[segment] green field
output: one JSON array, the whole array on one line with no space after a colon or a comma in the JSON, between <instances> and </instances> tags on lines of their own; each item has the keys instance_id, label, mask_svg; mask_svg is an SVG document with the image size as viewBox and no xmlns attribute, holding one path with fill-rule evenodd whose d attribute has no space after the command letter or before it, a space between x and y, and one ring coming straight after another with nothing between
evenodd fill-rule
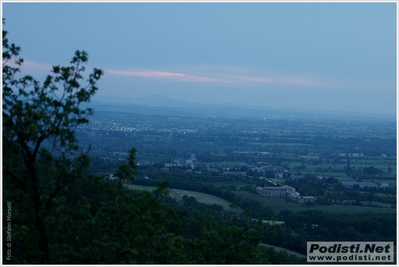
<instances>
[{"instance_id":1,"label":"green field","mask_svg":"<svg viewBox=\"0 0 399 267\"><path fill-rule=\"evenodd\" d=\"M326 211L332 213L358 213L371 211L375 212L390 213L395 213L397 209L393 208L384 208L363 206L349 205L335 205L333 204L328 206L326 205L314 205L310 206L287 201L283 198L273 198L263 197L256 194L243 191L235 191L234 193L238 196L243 198L247 198L258 201L267 206L271 207L277 213L283 210L290 210L296 212L307 210L315 210Z\"/></svg>"},{"instance_id":2,"label":"green field","mask_svg":"<svg viewBox=\"0 0 399 267\"><path fill-rule=\"evenodd\" d=\"M220 205L227 210L233 210L230 206L230 202L218 197L203 193L192 191L176 189L172 189L168 188L169 194L172 197L176 199L182 199L185 195L189 197L190 196L194 197L199 202L211 205L214 204ZM156 189L156 187L147 186L133 185L125 185L129 188L136 190L143 190L152 191Z\"/></svg>"}]
</instances>

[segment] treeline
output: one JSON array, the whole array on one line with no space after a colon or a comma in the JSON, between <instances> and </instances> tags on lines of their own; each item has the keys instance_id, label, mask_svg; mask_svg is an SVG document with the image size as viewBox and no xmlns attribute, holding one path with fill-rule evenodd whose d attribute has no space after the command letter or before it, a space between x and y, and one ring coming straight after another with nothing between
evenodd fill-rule
<instances>
[{"instance_id":1,"label":"treeline","mask_svg":"<svg viewBox=\"0 0 399 267\"><path fill-rule=\"evenodd\" d=\"M285 222L282 224L264 224L262 242L290 249L302 254L306 254L306 245L308 241L392 241L396 243L396 215L389 213L373 213L373 212L349 214L335 214L314 210L295 212L287 210L282 210L275 218Z\"/></svg>"},{"instance_id":2,"label":"treeline","mask_svg":"<svg viewBox=\"0 0 399 267\"><path fill-rule=\"evenodd\" d=\"M321 198L320 196L318 202L324 204L328 204L335 203L333 204L345 203L348 201L357 205L364 205L363 202L367 202L371 207L373 204L373 202L378 202L388 204L392 207L396 207L397 202L397 198L393 191L395 189L390 189L386 190L389 195L380 195L373 192L362 191L358 191L355 189L346 189L338 192L326 191Z\"/></svg>"}]
</instances>

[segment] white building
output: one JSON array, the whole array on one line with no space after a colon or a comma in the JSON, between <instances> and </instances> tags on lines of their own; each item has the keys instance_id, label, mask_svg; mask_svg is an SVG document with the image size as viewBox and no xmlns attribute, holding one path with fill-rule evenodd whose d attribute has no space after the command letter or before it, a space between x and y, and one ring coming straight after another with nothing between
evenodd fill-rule
<instances>
[{"instance_id":1,"label":"white building","mask_svg":"<svg viewBox=\"0 0 399 267\"><path fill-rule=\"evenodd\" d=\"M295 192L295 188L290 186L284 185L283 186L277 187L262 187L260 186L256 187L256 189L257 193L263 196L273 197L284 198L282 197L287 197L289 193Z\"/></svg>"},{"instance_id":2,"label":"white building","mask_svg":"<svg viewBox=\"0 0 399 267\"><path fill-rule=\"evenodd\" d=\"M302 203L313 202L315 201L315 197L311 196L301 196L300 193L295 190L295 188L287 185L282 185L284 186L274 187L266 187L257 186L256 188L256 192L260 195L268 197L283 198L289 198L289 199L298 203Z\"/></svg>"}]
</instances>

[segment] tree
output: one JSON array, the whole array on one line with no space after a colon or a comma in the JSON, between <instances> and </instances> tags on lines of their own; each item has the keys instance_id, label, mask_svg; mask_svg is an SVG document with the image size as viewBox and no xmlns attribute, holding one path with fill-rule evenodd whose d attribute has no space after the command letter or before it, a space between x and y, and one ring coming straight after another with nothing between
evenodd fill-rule
<instances>
[{"instance_id":1,"label":"tree","mask_svg":"<svg viewBox=\"0 0 399 267\"><path fill-rule=\"evenodd\" d=\"M260 235L256 232L251 232L247 227L244 231L240 228L235 226L228 226L224 228L216 230L212 230L204 233L205 242L199 246L205 248L204 259L205 259L204 263L245 264L268 263L267 259L260 252L259 241L260 243ZM232 253L232 251L236 251L236 253Z\"/></svg>"},{"instance_id":2,"label":"tree","mask_svg":"<svg viewBox=\"0 0 399 267\"><path fill-rule=\"evenodd\" d=\"M35 237L31 246L35 245L40 248L34 262L47 262L49 258L49 249L48 232L46 228L46 218L52 208L59 193L80 176L87 168L89 162L87 153L80 151L73 130L79 125L88 122L87 116L93 113L90 108L82 108L80 104L88 102L97 90L96 84L104 72L95 68L88 78L84 86L81 85L85 69L84 65L88 59L88 54L83 51L76 51L69 67L53 66L52 75L48 75L42 84L29 75L17 77L23 62L21 58L17 59L21 48L8 42L7 31L3 31L3 66L3 113L3 172L4 198L15 203L13 214L14 224L24 226L25 232ZM57 176L50 174L57 169Z\"/></svg>"}]
</instances>

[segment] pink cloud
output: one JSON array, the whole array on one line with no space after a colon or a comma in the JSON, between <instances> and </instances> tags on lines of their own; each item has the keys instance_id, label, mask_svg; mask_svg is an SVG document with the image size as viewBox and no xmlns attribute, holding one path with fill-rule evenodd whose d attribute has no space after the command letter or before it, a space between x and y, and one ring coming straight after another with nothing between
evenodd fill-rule
<instances>
[{"instance_id":1,"label":"pink cloud","mask_svg":"<svg viewBox=\"0 0 399 267\"><path fill-rule=\"evenodd\" d=\"M297 75L287 74L262 74L260 70L256 70L242 67L210 66L185 66L186 73L177 71L151 70L145 70L141 69L135 70L127 70L105 69L105 74L135 77L151 79L172 80L178 82L229 84L243 87L257 84L276 85L306 86L310 88L356 89L372 89L377 86L373 87L364 83L359 83L355 81L340 81L329 82L324 79L317 79L307 75L301 77ZM26 60L24 60L21 70L27 69L49 73L52 69L52 65ZM16 66L14 61L9 61L5 63L11 66ZM258 75L254 75L255 71Z\"/></svg>"},{"instance_id":2,"label":"pink cloud","mask_svg":"<svg viewBox=\"0 0 399 267\"><path fill-rule=\"evenodd\" d=\"M200 71L203 75L192 75L179 72L173 72L154 70L119 70L109 69L105 70L105 73L110 73L110 74L126 76L149 78L164 79L173 79L178 81L187 82L210 83L223 83L239 85L248 85L248 83L281 84L297 85L306 86L319 86L320 84L313 80L306 78L278 77L248 76L244 76L236 75L231 73L226 73L226 71L222 71L223 74L212 73L211 75L204 74L204 69L206 73L206 69L205 68ZM231 69L233 73L238 71L236 69ZM246 68L245 73L250 72Z\"/></svg>"},{"instance_id":3,"label":"pink cloud","mask_svg":"<svg viewBox=\"0 0 399 267\"><path fill-rule=\"evenodd\" d=\"M281 84L301 85L314 86L318 84L314 81L307 79L301 78L279 77L265 77L243 76L239 76L231 74L219 74L206 75L208 74L200 75L193 75L177 72L173 72L154 70L137 70L133 71L129 70L118 70L108 69L104 71L111 74L126 76L149 78L166 79L173 79L178 81L187 82L212 83L223 83L241 85L246 85L247 82L254 83Z\"/></svg>"},{"instance_id":4,"label":"pink cloud","mask_svg":"<svg viewBox=\"0 0 399 267\"><path fill-rule=\"evenodd\" d=\"M110 74L126 76L139 77L149 78L168 79L173 79L185 82L191 82L214 83L235 83L229 80L217 78L203 76L191 75L182 73L162 71L156 70L144 70L136 71L122 70L118 70L106 69L104 73L110 73Z\"/></svg>"},{"instance_id":5,"label":"pink cloud","mask_svg":"<svg viewBox=\"0 0 399 267\"><path fill-rule=\"evenodd\" d=\"M181 73L177 73L162 71L138 71L118 70L112 70L108 69L104 72L119 75L126 76L145 77L151 77L168 78L185 77L186 75Z\"/></svg>"}]
</instances>

